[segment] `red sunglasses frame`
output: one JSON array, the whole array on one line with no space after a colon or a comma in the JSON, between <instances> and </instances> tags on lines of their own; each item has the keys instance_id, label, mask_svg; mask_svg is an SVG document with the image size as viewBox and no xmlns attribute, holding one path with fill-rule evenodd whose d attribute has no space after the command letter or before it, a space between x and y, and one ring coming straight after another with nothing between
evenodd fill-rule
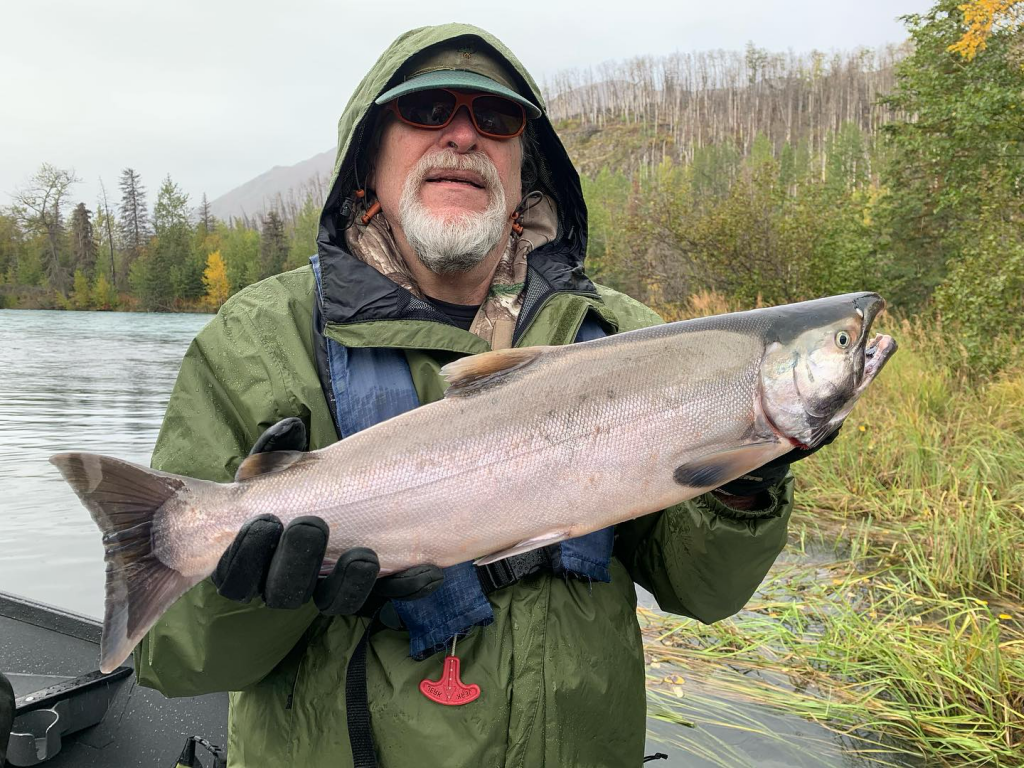
<instances>
[{"instance_id":1,"label":"red sunglasses frame","mask_svg":"<svg viewBox=\"0 0 1024 768\"><path fill-rule=\"evenodd\" d=\"M522 105L506 97L494 94L477 92L470 94L445 88L431 88L430 90L442 91L453 95L456 99L455 104L450 116L442 125L425 125L409 120L402 115L398 107L398 101L404 97L400 96L388 102L386 106L399 120L408 125L425 130L440 130L446 127L451 123L462 106L466 107L472 123L477 132L488 138L499 140L506 140L516 138L524 132L527 121L525 109ZM483 130L479 125L473 110L473 103L479 98L494 98L501 99L517 107L522 115L522 124L517 132L513 134L496 134Z\"/></svg>"}]
</instances>

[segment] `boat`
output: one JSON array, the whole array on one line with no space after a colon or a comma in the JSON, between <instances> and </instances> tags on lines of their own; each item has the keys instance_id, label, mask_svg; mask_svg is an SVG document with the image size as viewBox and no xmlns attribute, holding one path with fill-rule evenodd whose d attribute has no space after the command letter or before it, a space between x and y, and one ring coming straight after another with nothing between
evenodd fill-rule
<instances>
[{"instance_id":1,"label":"boat","mask_svg":"<svg viewBox=\"0 0 1024 768\"><path fill-rule=\"evenodd\" d=\"M168 699L157 691L136 684L131 657L122 666L107 675L98 670L101 623L93 618L0 591L0 672L10 681L14 696L13 719L4 768L41 765L47 768L137 768L176 765L182 768L220 768L226 765L227 693L216 693L197 697ZM4 719L4 704L0 700L0 722Z\"/></svg>"}]
</instances>

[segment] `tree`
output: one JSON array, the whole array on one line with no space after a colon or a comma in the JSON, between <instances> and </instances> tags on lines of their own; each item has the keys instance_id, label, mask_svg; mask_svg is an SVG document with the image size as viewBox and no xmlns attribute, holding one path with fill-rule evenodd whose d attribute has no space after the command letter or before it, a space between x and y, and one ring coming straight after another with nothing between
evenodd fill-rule
<instances>
[{"instance_id":1,"label":"tree","mask_svg":"<svg viewBox=\"0 0 1024 768\"><path fill-rule=\"evenodd\" d=\"M16 217L10 213L0 210L0 282L14 283L17 271L19 258L24 247L24 234Z\"/></svg>"},{"instance_id":2,"label":"tree","mask_svg":"<svg viewBox=\"0 0 1024 768\"><path fill-rule=\"evenodd\" d=\"M965 14L957 0L940 0L928 13L906 17L915 50L898 67L897 86L887 100L891 107L915 118L895 121L883 127L887 158L882 174L883 186L889 190L878 209L890 250L889 268L885 276L891 298L908 308L920 307L946 275L949 264L984 234L977 226L991 200L1014 201L1006 204L1022 206L1021 185L1024 178L1024 135L1021 131L1021 117L1024 113L1024 70L1013 56L1020 37L1007 29L991 29L985 53L968 62L950 49L962 35Z\"/></svg>"},{"instance_id":3,"label":"tree","mask_svg":"<svg viewBox=\"0 0 1024 768\"><path fill-rule=\"evenodd\" d=\"M113 231L114 227L114 218L110 210L103 180L100 179L102 206L101 204L99 218L101 219L106 235L107 245L109 249L111 284L117 285L114 247L115 247Z\"/></svg>"},{"instance_id":4,"label":"tree","mask_svg":"<svg viewBox=\"0 0 1024 768\"><path fill-rule=\"evenodd\" d=\"M312 190L307 190L302 206L298 208L292 220L292 226L289 241L289 254L285 264L286 269L293 269L307 264L311 255L315 253L317 249L316 241L322 205Z\"/></svg>"},{"instance_id":5,"label":"tree","mask_svg":"<svg viewBox=\"0 0 1024 768\"><path fill-rule=\"evenodd\" d=\"M153 220L155 236L140 268L137 272L137 289L144 305L150 309L170 309L177 298L195 299L202 295L201 269L192 264L191 251L192 232L189 217L188 197L168 175L161 184L154 209Z\"/></svg>"},{"instance_id":6,"label":"tree","mask_svg":"<svg viewBox=\"0 0 1024 768\"><path fill-rule=\"evenodd\" d=\"M92 274L96 261L97 249L91 220L92 212L86 208L85 204L80 202L72 212L71 223L71 254L72 266L76 271L80 270L87 276Z\"/></svg>"},{"instance_id":7,"label":"tree","mask_svg":"<svg viewBox=\"0 0 1024 768\"><path fill-rule=\"evenodd\" d=\"M977 54L985 49L994 27L1019 27L1024 21L1024 0L971 0L958 7L964 14L963 20L966 30L957 42L949 46L948 50L959 53L968 61L974 59Z\"/></svg>"},{"instance_id":8,"label":"tree","mask_svg":"<svg viewBox=\"0 0 1024 768\"><path fill-rule=\"evenodd\" d=\"M197 216L198 220L197 225L202 231L204 236L213 232L215 228L217 220L213 215L205 192L204 191L200 206L197 212Z\"/></svg>"},{"instance_id":9,"label":"tree","mask_svg":"<svg viewBox=\"0 0 1024 768\"><path fill-rule=\"evenodd\" d=\"M216 310L226 301L230 293L230 286L225 263L218 250L208 255L207 264L203 276L203 281L206 291L205 302L210 309Z\"/></svg>"},{"instance_id":10,"label":"tree","mask_svg":"<svg viewBox=\"0 0 1024 768\"><path fill-rule=\"evenodd\" d=\"M91 301L91 292L88 279L81 269L76 269L74 276L73 288L69 298L69 305L72 309L79 310L85 310L89 308Z\"/></svg>"},{"instance_id":11,"label":"tree","mask_svg":"<svg viewBox=\"0 0 1024 768\"><path fill-rule=\"evenodd\" d=\"M262 229L260 241L260 277L264 278L281 272L289 253L289 245L285 230L284 223L276 211L272 210L262 218Z\"/></svg>"},{"instance_id":12,"label":"tree","mask_svg":"<svg viewBox=\"0 0 1024 768\"><path fill-rule=\"evenodd\" d=\"M105 273L99 272L96 277L91 292L91 304L94 309L101 310L109 310L114 308L117 303L117 296L111 283L107 281Z\"/></svg>"},{"instance_id":13,"label":"tree","mask_svg":"<svg viewBox=\"0 0 1024 768\"><path fill-rule=\"evenodd\" d=\"M120 186L122 197L120 212L122 231L125 248L125 271L129 271L138 259L142 256L150 237L148 214L145 196L146 192L138 173L129 167L122 171Z\"/></svg>"},{"instance_id":14,"label":"tree","mask_svg":"<svg viewBox=\"0 0 1024 768\"><path fill-rule=\"evenodd\" d=\"M63 208L71 186L80 182L73 170L60 169L45 162L30 181L28 186L15 192L13 196L20 217L25 226L35 233L45 235L48 248L47 273L52 287L63 295L67 281L66 273L61 256L64 236L63 223Z\"/></svg>"},{"instance_id":15,"label":"tree","mask_svg":"<svg viewBox=\"0 0 1024 768\"><path fill-rule=\"evenodd\" d=\"M220 252L225 263L232 294L233 293L258 280L260 271L259 264L259 253L260 237L258 231L244 226L235 220L234 226L223 228L221 235L222 246Z\"/></svg>"}]
</instances>

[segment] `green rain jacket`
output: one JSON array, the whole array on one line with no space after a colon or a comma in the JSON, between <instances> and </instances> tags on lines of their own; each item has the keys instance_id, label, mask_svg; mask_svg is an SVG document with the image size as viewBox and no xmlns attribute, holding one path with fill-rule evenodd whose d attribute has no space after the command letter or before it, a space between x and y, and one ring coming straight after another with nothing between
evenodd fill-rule
<instances>
[{"instance_id":1,"label":"green rain jacket","mask_svg":"<svg viewBox=\"0 0 1024 768\"><path fill-rule=\"evenodd\" d=\"M420 680L440 677L441 655L419 662L410 658L406 631L383 630L373 635L367 656L368 695L374 735L382 768L437 766L499 767L640 766L645 738L645 673L634 582L650 591L664 610L712 623L738 611L759 585L785 543L792 489L789 481L773 491L771 507L753 514L730 510L710 495L618 526L610 582L592 584L540 574L490 595L495 621L458 642L463 679L482 688L480 699L459 708L437 705L418 692ZM175 697L230 690L228 766L330 768L352 766L344 694L347 663L368 622L358 617L324 618L311 603L294 611L224 600L206 580L176 602L144 639L134 654L139 682ZM316 304L313 271L308 266L258 283L233 296L193 342L184 359L152 459L156 469L227 483L262 431L283 418L299 415L308 427L312 450L325 447L338 439L318 374L311 318ZM498 40L473 26L449 25L407 32L388 49L358 87L340 121L338 160L318 239L326 295L321 311L327 335L345 345L404 349L422 404L443 397L439 366L457 357L489 350L484 340L441 320L420 317L408 307L408 293L344 251L342 202L351 194L365 158L362 145L377 115L373 99L392 84L403 61L428 46L465 35L492 47L520 77L520 91L542 105L538 89L521 64ZM559 237L530 255L526 299L514 337L515 346L570 344L588 312L613 333L661 323L656 314L628 297L592 284L581 269L586 245L586 212L577 175L546 117L531 122L544 157L541 182L559 203Z\"/></svg>"}]
</instances>

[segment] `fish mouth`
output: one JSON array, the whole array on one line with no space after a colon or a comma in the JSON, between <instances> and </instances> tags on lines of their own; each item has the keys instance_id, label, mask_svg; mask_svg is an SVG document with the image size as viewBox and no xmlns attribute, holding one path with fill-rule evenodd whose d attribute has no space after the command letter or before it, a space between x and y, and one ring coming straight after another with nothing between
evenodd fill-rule
<instances>
[{"instance_id":1,"label":"fish mouth","mask_svg":"<svg viewBox=\"0 0 1024 768\"><path fill-rule=\"evenodd\" d=\"M862 345L870 331L874 321L886 309L886 300L874 292L863 295L854 301L854 309L857 315L861 317L862 321L860 335L857 341Z\"/></svg>"},{"instance_id":2,"label":"fish mouth","mask_svg":"<svg viewBox=\"0 0 1024 768\"><path fill-rule=\"evenodd\" d=\"M883 334L877 334L866 346L864 352L865 359L862 379L857 389L858 396L868 386L898 349L898 344L891 336Z\"/></svg>"}]
</instances>

